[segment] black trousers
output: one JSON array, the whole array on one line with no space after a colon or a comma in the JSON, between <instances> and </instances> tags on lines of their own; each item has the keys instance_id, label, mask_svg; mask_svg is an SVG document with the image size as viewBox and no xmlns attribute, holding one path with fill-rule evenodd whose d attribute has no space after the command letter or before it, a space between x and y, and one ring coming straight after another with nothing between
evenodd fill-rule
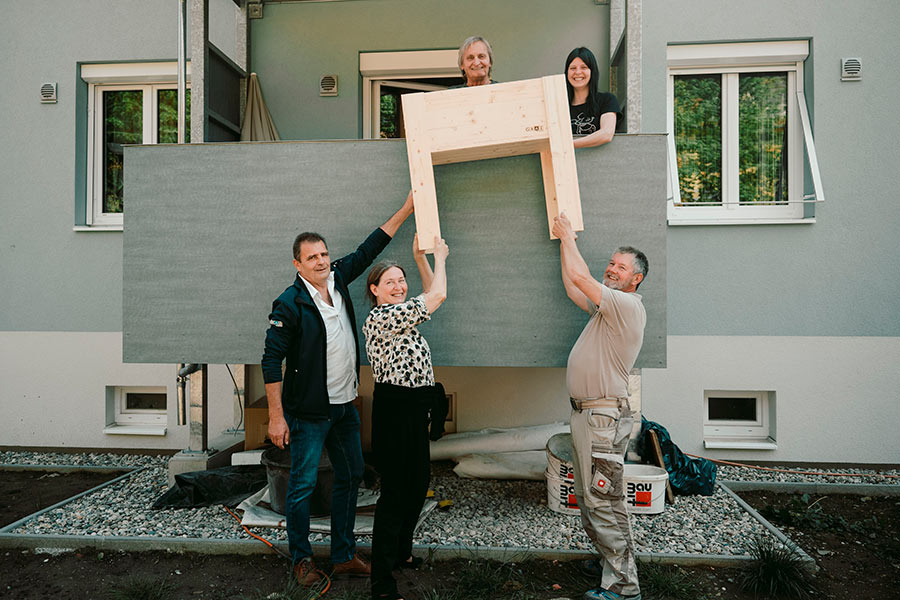
<instances>
[{"instance_id":1,"label":"black trousers","mask_svg":"<svg viewBox=\"0 0 900 600\"><path fill-rule=\"evenodd\" d=\"M389 384L375 383L373 399L373 448L376 468L381 477L381 493L376 505L372 545L372 569L371 580L373 596L396 593L396 582L391 573L395 564L411 557L413 533L424 503L430 479L430 459L428 429L428 412L434 396L434 387L408 388Z\"/></svg>"}]
</instances>

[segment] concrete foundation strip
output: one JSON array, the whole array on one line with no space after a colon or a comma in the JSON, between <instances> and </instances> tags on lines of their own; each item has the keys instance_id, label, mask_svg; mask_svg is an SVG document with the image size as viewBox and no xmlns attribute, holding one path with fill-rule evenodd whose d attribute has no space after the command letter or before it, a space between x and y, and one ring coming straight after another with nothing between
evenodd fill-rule
<instances>
[{"instance_id":1,"label":"concrete foundation strip","mask_svg":"<svg viewBox=\"0 0 900 600\"><path fill-rule=\"evenodd\" d=\"M735 492L746 491L766 491L778 493L804 493L820 495L839 494L870 496L900 496L900 485L894 484L858 484L795 482L736 481L732 480L720 480L719 484Z\"/></svg>"},{"instance_id":2,"label":"concrete foundation strip","mask_svg":"<svg viewBox=\"0 0 900 600\"><path fill-rule=\"evenodd\" d=\"M244 539L225 540L135 536L108 536L15 534L9 532L41 515L131 476L150 467L118 467L22 465L0 465L0 470L109 471L131 470L123 475L34 513L0 529L0 548L21 548L45 551L69 551L79 549L126 551L157 551L247 555L270 553L270 549L256 540ZM766 491L789 493L884 495L900 495L900 486L887 484L830 484L786 482L721 481L716 484L780 541L800 554L806 568L813 572L817 570L815 560L764 518L733 491ZM564 550L508 547L480 547L455 545L416 545L415 550L438 560L459 558L519 561L530 559L575 560L592 556L595 552L588 550ZM750 556L736 555L657 553L637 552L639 561L688 566L704 566L733 567L745 564L752 560ZM311 542L316 557L328 557L331 545L326 542ZM365 550L371 550L371 543L359 542L358 547ZM287 542L277 540L276 545L287 551Z\"/></svg>"}]
</instances>

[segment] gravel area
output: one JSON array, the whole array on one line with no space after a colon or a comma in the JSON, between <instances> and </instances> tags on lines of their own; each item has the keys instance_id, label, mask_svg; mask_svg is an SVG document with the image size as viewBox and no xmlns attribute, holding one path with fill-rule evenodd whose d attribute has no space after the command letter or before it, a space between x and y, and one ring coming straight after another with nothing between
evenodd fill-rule
<instances>
[{"instance_id":1,"label":"gravel area","mask_svg":"<svg viewBox=\"0 0 900 600\"><path fill-rule=\"evenodd\" d=\"M101 536L142 536L212 539L250 539L234 519L220 506L195 509L149 510L154 500L167 490L167 457L114 454L77 454L21 452L0 452L0 465L71 465L147 467L134 475L32 519L11 533ZM546 484L535 481L502 481L461 479L452 472L452 463L434 463L432 485L437 500L451 499L454 505L446 511L434 510L417 532L416 543L547 549L591 549L591 544L580 524L580 517L558 514L548 509ZM660 515L631 515L634 536L638 551L657 553L688 553L745 555L754 535L768 535L765 529L719 489L712 497L681 496ZM722 465L718 479L860 483L886 483L900 485L900 479L883 477L900 474L896 471L876 472L842 468L847 477L784 474ZM258 529L254 532L271 540L286 540L284 530ZM329 536L316 534L311 539L324 542Z\"/></svg>"}]
</instances>

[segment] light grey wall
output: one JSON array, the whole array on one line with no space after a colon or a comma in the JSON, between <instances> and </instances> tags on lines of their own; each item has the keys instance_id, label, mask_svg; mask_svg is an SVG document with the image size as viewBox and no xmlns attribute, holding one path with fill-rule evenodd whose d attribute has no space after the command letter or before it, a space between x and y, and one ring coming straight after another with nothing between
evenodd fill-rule
<instances>
[{"instance_id":1,"label":"light grey wall","mask_svg":"<svg viewBox=\"0 0 900 600\"><path fill-rule=\"evenodd\" d=\"M0 421L0 446L155 449L181 450L188 446L189 427L177 425L175 378L176 364L122 364L122 337L120 332L0 332L0 362L3 366L4 379L0 394L3 417ZM109 386L136 386L161 387L167 390L168 413L166 435L115 435L103 433L113 409L106 398ZM240 417L236 413L233 383L224 365L209 365L209 429L211 438L236 425Z\"/></svg>"},{"instance_id":2,"label":"light grey wall","mask_svg":"<svg viewBox=\"0 0 900 600\"><path fill-rule=\"evenodd\" d=\"M295 279L289 247L301 230L321 231L335 259L347 253L399 208L410 186L406 152L403 141L366 141L136 146L126 148L126 199L130 211L125 233L124 358L130 362L259 362L272 301ZM558 242L550 241L539 156L532 155L438 166L435 175L442 233L452 250L448 264L449 298L436 318L420 327L432 340L435 365L474 366L562 366L587 317L565 297L559 274ZM666 311L665 307L664 136L622 136L615 144L576 153L585 231L578 236L580 249L598 277L615 248L626 243L642 249L650 259L649 277L640 289L649 318L637 367L665 366ZM411 266L412 223L402 228L383 256ZM360 327L367 311L363 285L350 286ZM412 294L421 289L416 273L408 272Z\"/></svg>"},{"instance_id":3,"label":"light grey wall","mask_svg":"<svg viewBox=\"0 0 900 600\"><path fill-rule=\"evenodd\" d=\"M897 358L900 354L900 338L877 337L707 336L669 336L669 366L665 369L644 369L642 373L642 409L645 417L666 427L675 442L684 452L713 458L748 461L865 463L900 464L900 450L892 437L900 418L900 371L897 367ZM704 390L758 390L775 392L776 450L716 450L703 448Z\"/></svg>"},{"instance_id":4,"label":"light grey wall","mask_svg":"<svg viewBox=\"0 0 900 600\"><path fill-rule=\"evenodd\" d=\"M0 279L0 331L121 331L121 305L122 233L83 233L73 231L77 189L84 190L86 103L76 108L76 92L86 96L86 86L79 76L78 63L176 59L176 3L165 0L129 0L110 2L105 0L4 2L0 30L0 77L5 83L0 99L3 142L0 146L0 241ZM42 82L58 82L58 104L40 104L39 93Z\"/></svg>"},{"instance_id":5,"label":"light grey wall","mask_svg":"<svg viewBox=\"0 0 900 600\"><path fill-rule=\"evenodd\" d=\"M900 184L896 145L900 132L897 110L900 87L896 58L900 52L900 4L892 0L866 0L852 3L799 0L788 3L776 0L747 3L712 0L684 0L676 2L643 2L643 132L666 130L666 44L675 42L746 41L810 38L812 73L806 73L809 103L826 202L817 206L815 225L668 227L669 279L669 335L900 336L900 246L897 242L900 220L896 197ZM840 82L840 57L861 57L864 73L862 82Z\"/></svg>"},{"instance_id":6,"label":"light grey wall","mask_svg":"<svg viewBox=\"0 0 900 600\"><path fill-rule=\"evenodd\" d=\"M263 93L282 140L360 138L359 108L361 96L358 55L360 51L454 49L470 35L480 35L491 41L494 57L493 79L500 81L524 79L562 72L566 56L572 48L583 45L592 49L601 65L608 64L609 6L596 4L593 0L567 0L563 3L540 0L383 0L365 1L266 4L263 19L251 21L251 69L258 73ZM339 75L340 96L323 99L318 94L318 81L323 74ZM604 90L608 84L608 70L602 67L599 79Z\"/></svg>"}]
</instances>

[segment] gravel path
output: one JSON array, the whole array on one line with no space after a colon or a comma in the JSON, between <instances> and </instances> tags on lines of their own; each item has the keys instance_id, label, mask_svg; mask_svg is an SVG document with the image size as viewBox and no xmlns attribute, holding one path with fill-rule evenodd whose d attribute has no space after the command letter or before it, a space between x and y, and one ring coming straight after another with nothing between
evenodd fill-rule
<instances>
[{"instance_id":1,"label":"gravel path","mask_svg":"<svg viewBox=\"0 0 900 600\"><path fill-rule=\"evenodd\" d=\"M250 539L234 519L221 507L151 511L149 507L167 488L167 457L95 453L87 454L0 452L0 465L72 465L146 467L143 471L26 522L11 533L101 536L139 536L214 539ZM450 463L434 463L432 483L436 499L454 501L449 511L433 510L418 531L415 543L548 549L591 549L591 545L580 524L580 517L553 513L547 506L547 488L543 482L459 479L452 471ZM660 515L631 515L636 550L646 552L745 555L755 535L768 535L764 528L729 497L718 489L712 497L681 496ZM898 471L873 472L854 469L839 470L847 477L832 477L775 473L722 465L718 473L718 479L780 481L808 481L842 483L884 483L900 485L900 479L887 478L882 475L900 475ZM286 540L284 530L259 529L254 532L271 540ZM328 540L328 535L313 535L315 541Z\"/></svg>"}]
</instances>

